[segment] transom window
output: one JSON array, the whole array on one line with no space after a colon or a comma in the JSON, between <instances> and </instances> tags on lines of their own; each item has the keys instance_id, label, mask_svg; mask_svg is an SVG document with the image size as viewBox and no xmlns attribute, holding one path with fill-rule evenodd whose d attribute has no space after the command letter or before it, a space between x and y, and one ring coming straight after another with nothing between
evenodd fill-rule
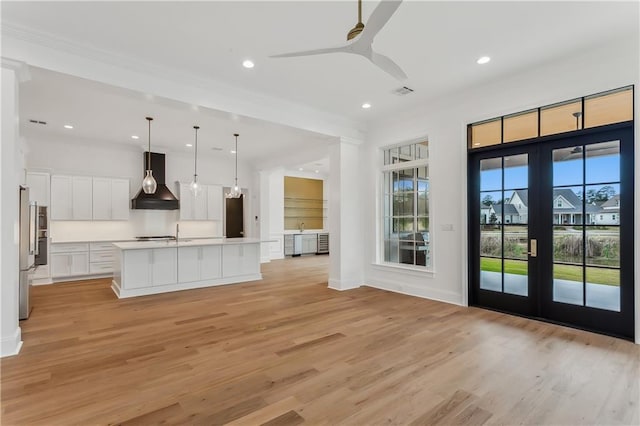
<instances>
[{"instance_id":1,"label":"transom window","mask_svg":"<svg viewBox=\"0 0 640 426\"><path fill-rule=\"evenodd\" d=\"M431 269L429 196L428 141L424 140L391 147L384 148L383 181L383 197L382 216L383 220L382 257L385 263L400 264Z\"/></svg>"}]
</instances>

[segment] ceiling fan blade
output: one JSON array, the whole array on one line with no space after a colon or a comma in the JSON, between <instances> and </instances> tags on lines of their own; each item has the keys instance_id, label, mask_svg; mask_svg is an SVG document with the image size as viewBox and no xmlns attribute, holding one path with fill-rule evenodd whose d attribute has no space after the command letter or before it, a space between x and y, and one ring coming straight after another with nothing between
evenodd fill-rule
<instances>
[{"instance_id":1,"label":"ceiling fan blade","mask_svg":"<svg viewBox=\"0 0 640 426\"><path fill-rule=\"evenodd\" d=\"M392 76L398 80L402 81L407 79L407 76L401 68L392 60L388 57L384 55L371 51L369 58L372 62L384 71Z\"/></svg>"},{"instance_id":2,"label":"ceiling fan blade","mask_svg":"<svg viewBox=\"0 0 640 426\"><path fill-rule=\"evenodd\" d=\"M359 37L361 39L365 39L368 43L372 43L377 33L381 30L398 8L402 2L402 0L381 0L377 7L373 11L365 25L365 27Z\"/></svg>"},{"instance_id":3,"label":"ceiling fan blade","mask_svg":"<svg viewBox=\"0 0 640 426\"><path fill-rule=\"evenodd\" d=\"M287 53L269 56L271 58L295 57L302 56L318 55L323 54L341 52L346 52L349 45L344 46L315 49Z\"/></svg>"}]
</instances>

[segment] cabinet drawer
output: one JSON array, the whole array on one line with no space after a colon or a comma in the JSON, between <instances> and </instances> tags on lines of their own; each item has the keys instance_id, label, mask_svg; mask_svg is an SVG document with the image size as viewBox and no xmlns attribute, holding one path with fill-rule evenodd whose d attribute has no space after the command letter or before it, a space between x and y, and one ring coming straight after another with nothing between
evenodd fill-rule
<instances>
[{"instance_id":1,"label":"cabinet drawer","mask_svg":"<svg viewBox=\"0 0 640 426\"><path fill-rule=\"evenodd\" d=\"M93 251L100 251L113 250L114 248L112 242L94 242L90 243L90 250Z\"/></svg>"},{"instance_id":2,"label":"cabinet drawer","mask_svg":"<svg viewBox=\"0 0 640 426\"><path fill-rule=\"evenodd\" d=\"M91 251L90 254L89 261L90 263L99 262L109 262L113 261L115 256L114 251L110 250L112 251Z\"/></svg>"},{"instance_id":3,"label":"cabinet drawer","mask_svg":"<svg viewBox=\"0 0 640 426\"><path fill-rule=\"evenodd\" d=\"M94 263L90 263L89 268L89 270L90 274L94 274L109 273L113 272L114 268L113 267L113 262L96 262Z\"/></svg>"},{"instance_id":4,"label":"cabinet drawer","mask_svg":"<svg viewBox=\"0 0 640 426\"><path fill-rule=\"evenodd\" d=\"M84 252L88 251L89 247L88 243L55 243L51 245L51 253L65 253L80 252Z\"/></svg>"}]
</instances>

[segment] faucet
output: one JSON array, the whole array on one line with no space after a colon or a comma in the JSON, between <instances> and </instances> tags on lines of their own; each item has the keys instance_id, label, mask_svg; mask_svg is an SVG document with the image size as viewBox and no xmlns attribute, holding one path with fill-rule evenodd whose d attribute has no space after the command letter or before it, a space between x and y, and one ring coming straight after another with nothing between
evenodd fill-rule
<instances>
[{"instance_id":1,"label":"faucet","mask_svg":"<svg viewBox=\"0 0 640 426\"><path fill-rule=\"evenodd\" d=\"M300 225L300 232L302 233L304 230L305 225L304 222L301 222Z\"/></svg>"}]
</instances>

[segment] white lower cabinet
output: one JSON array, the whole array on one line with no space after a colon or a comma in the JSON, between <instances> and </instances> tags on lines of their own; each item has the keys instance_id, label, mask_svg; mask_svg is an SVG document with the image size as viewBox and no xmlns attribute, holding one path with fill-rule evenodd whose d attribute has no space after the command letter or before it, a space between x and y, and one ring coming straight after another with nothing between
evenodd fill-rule
<instances>
[{"instance_id":1,"label":"white lower cabinet","mask_svg":"<svg viewBox=\"0 0 640 426\"><path fill-rule=\"evenodd\" d=\"M180 247L178 250L178 281L182 283L216 279L221 278L221 250L219 246L201 246L199 247Z\"/></svg>"},{"instance_id":2,"label":"white lower cabinet","mask_svg":"<svg viewBox=\"0 0 640 426\"><path fill-rule=\"evenodd\" d=\"M89 255L88 251L89 247L87 243L65 243L61 244L52 244L50 257L51 273L52 278L66 277L70 277L89 274Z\"/></svg>"},{"instance_id":3,"label":"white lower cabinet","mask_svg":"<svg viewBox=\"0 0 640 426\"><path fill-rule=\"evenodd\" d=\"M136 288L174 284L177 282L177 248L158 248L156 249L144 249L127 251L124 256L124 263L122 268L123 280L127 282L127 288L131 289Z\"/></svg>"},{"instance_id":4,"label":"white lower cabinet","mask_svg":"<svg viewBox=\"0 0 640 426\"><path fill-rule=\"evenodd\" d=\"M221 259L222 250L220 246L201 246L200 278L202 280L208 280L220 278L222 276Z\"/></svg>"},{"instance_id":5,"label":"white lower cabinet","mask_svg":"<svg viewBox=\"0 0 640 426\"><path fill-rule=\"evenodd\" d=\"M127 288L131 289L147 287L151 286L151 270L150 266L151 260L151 249L144 250L132 250L125 253L122 267L123 281L127 282Z\"/></svg>"},{"instance_id":6,"label":"white lower cabinet","mask_svg":"<svg viewBox=\"0 0 640 426\"><path fill-rule=\"evenodd\" d=\"M223 276L226 277L251 274L255 274L259 272L260 268L259 257L259 246L255 244L251 245L235 244L237 245L227 245L223 246L223 257L224 261L223 268Z\"/></svg>"},{"instance_id":7,"label":"white lower cabinet","mask_svg":"<svg viewBox=\"0 0 640 426\"><path fill-rule=\"evenodd\" d=\"M88 253L84 252L85 253L59 253L51 254L51 273L53 278L62 277L68 277L80 275L85 275L89 274L89 264Z\"/></svg>"},{"instance_id":8,"label":"white lower cabinet","mask_svg":"<svg viewBox=\"0 0 640 426\"><path fill-rule=\"evenodd\" d=\"M173 284L177 283L177 248L160 248L151 250L152 261L151 274L151 283L153 286Z\"/></svg>"},{"instance_id":9,"label":"white lower cabinet","mask_svg":"<svg viewBox=\"0 0 640 426\"><path fill-rule=\"evenodd\" d=\"M317 234L313 234L305 235L303 233L302 238L302 254L309 254L316 253L317 251Z\"/></svg>"}]
</instances>

